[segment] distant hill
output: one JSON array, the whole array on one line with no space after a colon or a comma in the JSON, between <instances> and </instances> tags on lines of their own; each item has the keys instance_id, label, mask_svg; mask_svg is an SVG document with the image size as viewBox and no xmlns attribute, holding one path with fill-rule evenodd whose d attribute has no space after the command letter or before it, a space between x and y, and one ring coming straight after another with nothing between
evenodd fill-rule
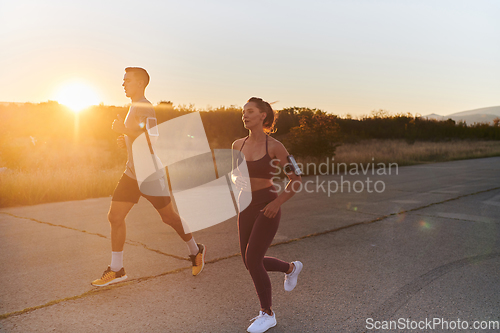
<instances>
[{"instance_id":1,"label":"distant hill","mask_svg":"<svg viewBox=\"0 0 500 333\"><path fill-rule=\"evenodd\" d=\"M428 115L423 116L424 118L440 120L446 120L447 118L443 116L433 113Z\"/></svg>"},{"instance_id":2,"label":"distant hill","mask_svg":"<svg viewBox=\"0 0 500 333\"><path fill-rule=\"evenodd\" d=\"M436 114L430 114L422 117L430 119L443 120L452 119L457 122L464 121L468 124L479 123L493 123L494 118L500 118L500 106L495 106L493 107L488 107L471 110L464 111L455 113L449 115L443 116Z\"/></svg>"},{"instance_id":3,"label":"distant hill","mask_svg":"<svg viewBox=\"0 0 500 333\"><path fill-rule=\"evenodd\" d=\"M454 116L464 116L482 114L488 114L495 115L499 117L500 117L500 106L494 106L492 107L488 107L471 110L465 111L460 112L452 114Z\"/></svg>"}]
</instances>

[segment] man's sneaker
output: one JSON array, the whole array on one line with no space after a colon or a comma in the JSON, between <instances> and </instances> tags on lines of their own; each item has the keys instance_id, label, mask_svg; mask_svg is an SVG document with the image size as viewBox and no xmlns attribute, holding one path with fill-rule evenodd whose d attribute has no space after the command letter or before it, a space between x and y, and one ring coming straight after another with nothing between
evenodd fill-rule
<instances>
[{"instance_id":1,"label":"man's sneaker","mask_svg":"<svg viewBox=\"0 0 500 333\"><path fill-rule=\"evenodd\" d=\"M109 265L108 267L104 272L101 278L93 281L91 284L94 286L102 287L105 286L123 281L127 279L127 276L123 267L117 272L112 271Z\"/></svg>"},{"instance_id":2,"label":"man's sneaker","mask_svg":"<svg viewBox=\"0 0 500 333\"><path fill-rule=\"evenodd\" d=\"M295 287L297 283L297 279L303 267L303 264L299 261L298 261L291 262L294 264L294 268L291 273L287 274L285 274L284 287L285 291L292 291Z\"/></svg>"},{"instance_id":3,"label":"man's sneaker","mask_svg":"<svg viewBox=\"0 0 500 333\"><path fill-rule=\"evenodd\" d=\"M270 328L274 327L277 323L274 311L272 315L272 316L262 311L260 311L258 316L252 319L252 320L256 320L247 328L247 332L254 333L261 333L266 331Z\"/></svg>"},{"instance_id":4,"label":"man's sneaker","mask_svg":"<svg viewBox=\"0 0 500 333\"><path fill-rule=\"evenodd\" d=\"M195 276L199 274L200 274L203 269L205 264L205 260L206 248L203 244L197 243L199 250L198 254L196 255L189 255L190 258L192 263L192 275Z\"/></svg>"}]
</instances>

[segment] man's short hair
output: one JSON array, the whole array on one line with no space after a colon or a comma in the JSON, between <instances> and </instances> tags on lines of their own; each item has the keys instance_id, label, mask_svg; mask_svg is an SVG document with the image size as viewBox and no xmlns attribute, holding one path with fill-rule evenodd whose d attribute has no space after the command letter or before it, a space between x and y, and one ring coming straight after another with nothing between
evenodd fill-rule
<instances>
[{"instance_id":1,"label":"man's short hair","mask_svg":"<svg viewBox=\"0 0 500 333\"><path fill-rule=\"evenodd\" d=\"M139 80L143 80L145 84L144 86L145 88L148 84L150 79L149 75L145 69L138 67L127 67L126 69L125 67L125 72L132 72Z\"/></svg>"}]
</instances>

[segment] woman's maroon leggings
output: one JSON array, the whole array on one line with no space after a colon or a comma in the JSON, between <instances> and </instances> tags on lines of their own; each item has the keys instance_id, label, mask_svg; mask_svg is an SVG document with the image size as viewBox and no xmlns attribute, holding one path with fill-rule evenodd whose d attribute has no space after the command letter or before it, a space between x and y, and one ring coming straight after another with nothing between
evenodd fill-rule
<instances>
[{"instance_id":1,"label":"woman's maroon leggings","mask_svg":"<svg viewBox=\"0 0 500 333\"><path fill-rule=\"evenodd\" d=\"M272 304L272 293L270 280L267 271L276 271L286 273L289 269L289 263L280 260L272 257L265 257L265 254L271 243L278 229L281 212L281 208L274 218L267 218L260 210L277 197L277 193L273 192L274 187L271 187L252 192L252 199L250 205L238 214L238 225L240 248L243 261L253 280L261 305L261 309L270 309Z\"/></svg>"}]
</instances>

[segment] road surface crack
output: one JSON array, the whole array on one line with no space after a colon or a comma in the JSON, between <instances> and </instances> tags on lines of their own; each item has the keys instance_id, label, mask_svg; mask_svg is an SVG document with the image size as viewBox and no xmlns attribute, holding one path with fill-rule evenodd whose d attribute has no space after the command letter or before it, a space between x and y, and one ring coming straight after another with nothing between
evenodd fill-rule
<instances>
[{"instance_id":1,"label":"road surface crack","mask_svg":"<svg viewBox=\"0 0 500 333\"><path fill-rule=\"evenodd\" d=\"M0 212L2 214L8 215L19 219L23 219L46 225L68 229L74 231L81 232L90 235L96 236L107 239L110 239L110 237L97 233L91 232L84 230L67 226L39 220L33 218L18 216L14 214L6 212ZM146 244L136 241L128 239L125 243L133 246L137 246L142 247L145 249L162 255L171 257L180 260L189 260L189 258L175 255L163 252L159 250L148 247Z\"/></svg>"}]
</instances>

